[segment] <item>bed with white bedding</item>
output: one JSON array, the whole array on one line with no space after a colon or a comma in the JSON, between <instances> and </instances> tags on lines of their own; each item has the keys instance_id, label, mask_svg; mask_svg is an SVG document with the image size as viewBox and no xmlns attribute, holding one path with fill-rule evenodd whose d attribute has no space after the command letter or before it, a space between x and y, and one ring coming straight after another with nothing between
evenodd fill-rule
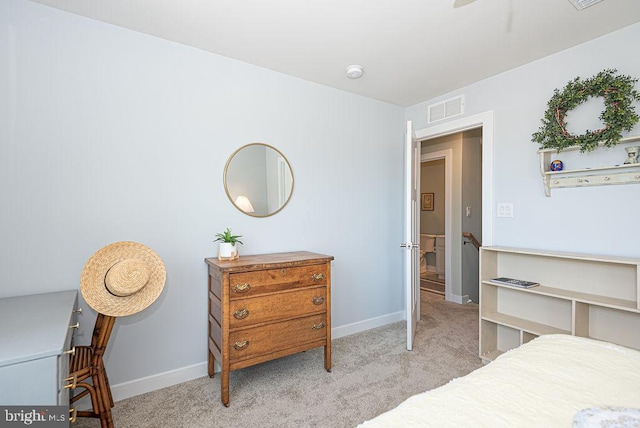
<instances>
[{"instance_id":1,"label":"bed with white bedding","mask_svg":"<svg viewBox=\"0 0 640 428\"><path fill-rule=\"evenodd\" d=\"M579 426L640 426L640 352L632 349L606 342L567 335L544 335L504 354L485 366L435 389L411 397L395 408L359 426L363 428L388 427L564 427ZM597 420L610 421L614 419L626 423L615 425L594 425Z\"/></svg>"}]
</instances>

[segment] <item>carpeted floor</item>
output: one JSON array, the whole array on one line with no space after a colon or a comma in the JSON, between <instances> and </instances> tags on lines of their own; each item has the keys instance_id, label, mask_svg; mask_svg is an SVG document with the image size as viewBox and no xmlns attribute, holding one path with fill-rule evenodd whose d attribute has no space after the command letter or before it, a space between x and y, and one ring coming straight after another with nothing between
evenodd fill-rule
<instances>
[{"instance_id":1,"label":"carpeted floor","mask_svg":"<svg viewBox=\"0 0 640 428\"><path fill-rule=\"evenodd\" d=\"M117 402L112 413L117 428L172 427L196 428L205 427L352 427L396 406L411 395L437 387L482 366L478 354L478 306L474 304L460 305L444 301L442 297L431 293L421 292L422 318L419 322L413 351L406 351L406 324L401 322L333 340L333 369L330 374L323 369L323 352L320 348L236 371L230 373L230 408L225 408L220 401L220 382L217 376L212 379L205 377ZM81 418L73 427L100 427L98 420Z\"/></svg>"}]
</instances>

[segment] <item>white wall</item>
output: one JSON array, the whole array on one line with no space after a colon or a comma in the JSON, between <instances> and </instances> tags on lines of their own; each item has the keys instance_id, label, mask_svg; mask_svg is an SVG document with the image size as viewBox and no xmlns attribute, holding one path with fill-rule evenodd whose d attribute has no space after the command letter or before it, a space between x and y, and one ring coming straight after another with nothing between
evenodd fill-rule
<instances>
[{"instance_id":1,"label":"white wall","mask_svg":"<svg viewBox=\"0 0 640 428\"><path fill-rule=\"evenodd\" d=\"M78 288L81 270L89 257L106 244L129 239L151 246L165 261L168 281L160 299L145 312L118 320L107 355L107 365L112 386L195 365L202 376L207 353L207 272L203 258L214 256L214 234L228 227L244 238L241 254L304 250L333 255L333 327L346 332L369 327L373 324L353 324L382 317L382 323L403 313L403 292L401 283L402 191L404 109L339 91L188 47L77 16L23 0L0 1L0 254L0 297ZM296 182L290 204L274 217L256 218L244 215L232 206L223 190L223 169L228 157L240 146L252 142L264 142L278 148L290 161ZM88 342L95 317L83 302L85 313L79 342Z\"/></svg>"},{"instance_id":2,"label":"white wall","mask_svg":"<svg viewBox=\"0 0 640 428\"><path fill-rule=\"evenodd\" d=\"M494 110L494 203L514 202L514 218L494 218L493 243L499 245L640 257L640 229L636 226L640 208L640 188L639 184L582 188L554 189L550 198L545 196L540 175L536 144L531 141L531 135L538 130L549 99L555 88L562 89L567 82L578 76L588 78L607 68L617 68L619 73L640 77L640 57L630 48L640 43L640 24L636 24L577 47L534 62L406 109L406 118L413 121L415 129L426 128L426 105L460 94L465 94L466 106L465 114L469 115ZM617 150L621 164L627 155L622 147L618 147L585 155L595 159ZM640 135L640 126L636 125L631 135Z\"/></svg>"}]
</instances>

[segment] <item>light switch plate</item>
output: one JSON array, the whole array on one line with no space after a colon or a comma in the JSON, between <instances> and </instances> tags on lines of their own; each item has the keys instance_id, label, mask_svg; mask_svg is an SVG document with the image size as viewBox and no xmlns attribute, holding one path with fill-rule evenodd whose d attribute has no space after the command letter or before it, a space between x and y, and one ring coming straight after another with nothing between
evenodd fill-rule
<instances>
[{"instance_id":1,"label":"light switch plate","mask_svg":"<svg viewBox=\"0 0 640 428\"><path fill-rule=\"evenodd\" d=\"M512 218L513 218L513 203L498 203L497 208L497 217Z\"/></svg>"}]
</instances>

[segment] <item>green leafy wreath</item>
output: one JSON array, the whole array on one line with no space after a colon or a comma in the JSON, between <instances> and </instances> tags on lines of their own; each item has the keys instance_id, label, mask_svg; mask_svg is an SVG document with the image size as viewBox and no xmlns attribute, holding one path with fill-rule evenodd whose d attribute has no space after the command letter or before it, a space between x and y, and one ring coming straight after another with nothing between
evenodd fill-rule
<instances>
[{"instance_id":1,"label":"green leafy wreath","mask_svg":"<svg viewBox=\"0 0 640 428\"><path fill-rule=\"evenodd\" d=\"M632 101L640 101L640 93L634 89L634 84L639 80L625 75L616 75L617 69L607 69L588 79L582 80L578 77L568 83L561 92L555 88L554 94L550 100L539 131L532 135L533 141L539 144L541 149L553 148L559 152L566 148L573 146L579 146L581 152L593 151L602 142L607 148L616 145L622 137L622 131L630 132L639 119ZM581 135L573 135L566 130L567 124L565 119L567 112L594 96L604 98L605 110L598 116L604 122L604 127L596 130L587 130Z\"/></svg>"}]
</instances>

